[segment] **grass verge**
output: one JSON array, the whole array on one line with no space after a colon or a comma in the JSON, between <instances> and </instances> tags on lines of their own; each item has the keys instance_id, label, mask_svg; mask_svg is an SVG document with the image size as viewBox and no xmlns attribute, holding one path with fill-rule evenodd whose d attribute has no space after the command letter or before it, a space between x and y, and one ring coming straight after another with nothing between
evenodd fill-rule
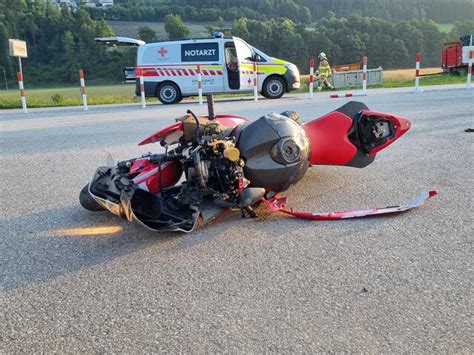
<instances>
[{"instance_id":1,"label":"grass verge","mask_svg":"<svg viewBox=\"0 0 474 355\"><path fill-rule=\"evenodd\" d=\"M26 89L26 95L27 103L29 108L42 107L73 106L82 104L79 87L60 87L56 88L46 88ZM87 97L89 105L108 104L119 104L136 103L140 102L140 98L135 96L135 85L131 84L119 84L115 85L87 86ZM397 75L393 75L388 72L383 76L390 78L380 85L373 85L368 88L384 88L409 87L414 85L413 70L410 70L411 77L402 74L401 72ZM466 76L442 74L423 77L419 80L422 86L466 83ZM0 109L4 109L21 108L20 98L18 90L11 89L8 92L4 90L0 91ZM302 76L302 83L301 88L295 92L308 92L308 80L309 76ZM227 94L217 95L217 98L233 97L246 95L238 94ZM147 102L157 102L157 98L147 98ZM354 88L344 88L343 90L356 89Z\"/></svg>"},{"instance_id":2,"label":"grass verge","mask_svg":"<svg viewBox=\"0 0 474 355\"><path fill-rule=\"evenodd\" d=\"M466 83L466 75L444 74L435 75L425 76L420 78L420 86L425 86L440 85L459 84ZM413 70L410 70L411 76L409 79L406 75L395 77L391 75L389 80L385 79L383 84L371 85L367 88L386 88L409 87L413 87L414 83ZM308 92L308 84L309 76L302 76L301 81L301 88L296 92ZM361 88L359 87L350 87L346 88L342 88L338 89L339 91L344 90L356 90ZM384 73L384 78L386 77L385 72Z\"/></svg>"}]
</instances>

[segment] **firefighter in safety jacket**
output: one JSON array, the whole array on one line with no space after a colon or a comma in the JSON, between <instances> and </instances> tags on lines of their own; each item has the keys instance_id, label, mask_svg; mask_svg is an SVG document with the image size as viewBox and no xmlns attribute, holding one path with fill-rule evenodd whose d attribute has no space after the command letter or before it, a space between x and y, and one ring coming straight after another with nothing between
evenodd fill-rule
<instances>
[{"instance_id":1,"label":"firefighter in safety jacket","mask_svg":"<svg viewBox=\"0 0 474 355\"><path fill-rule=\"evenodd\" d=\"M321 52L318 56L319 64L319 68L316 74L319 78L319 83L317 89L318 91L322 91L323 85L328 88L334 91L334 87L329 83L328 78L332 76L332 72L330 67L325 53Z\"/></svg>"}]
</instances>

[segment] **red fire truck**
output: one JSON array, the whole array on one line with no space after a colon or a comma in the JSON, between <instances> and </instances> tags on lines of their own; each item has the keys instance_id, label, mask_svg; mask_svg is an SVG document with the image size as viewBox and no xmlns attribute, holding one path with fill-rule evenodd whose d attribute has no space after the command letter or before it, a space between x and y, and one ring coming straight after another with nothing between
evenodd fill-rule
<instances>
[{"instance_id":1,"label":"red fire truck","mask_svg":"<svg viewBox=\"0 0 474 355\"><path fill-rule=\"evenodd\" d=\"M442 49L441 55L442 69L446 72L454 73L465 74L467 71L469 56L470 51L474 51L472 35L465 35L461 37L460 36L460 40L451 41L447 41Z\"/></svg>"}]
</instances>

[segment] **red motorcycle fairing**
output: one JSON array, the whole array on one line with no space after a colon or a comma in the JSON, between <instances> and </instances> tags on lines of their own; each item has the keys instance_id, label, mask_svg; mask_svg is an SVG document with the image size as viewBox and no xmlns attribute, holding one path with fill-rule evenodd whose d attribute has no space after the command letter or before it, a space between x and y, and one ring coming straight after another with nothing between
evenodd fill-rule
<instances>
[{"instance_id":1,"label":"red motorcycle fairing","mask_svg":"<svg viewBox=\"0 0 474 355\"><path fill-rule=\"evenodd\" d=\"M160 141L165 140L168 145L170 145L178 142L179 138L183 135L183 122L179 121L156 132L150 136L138 143L139 146L157 142Z\"/></svg>"},{"instance_id":2,"label":"red motorcycle fairing","mask_svg":"<svg viewBox=\"0 0 474 355\"><path fill-rule=\"evenodd\" d=\"M164 162L161 165L151 162L149 157L144 157L133 160L130 170L131 175L136 174L132 180L138 187L151 193L158 193L160 190L160 182L162 188L170 187L176 184L181 177L183 170L181 162L177 160Z\"/></svg>"},{"instance_id":3,"label":"red motorcycle fairing","mask_svg":"<svg viewBox=\"0 0 474 355\"><path fill-rule=\"evenodd\" d=\"M408 131L411 126L410 121L404 118L371 110L363 103L354 101L346 104L334 111L320 118L302 125L311 143L310 163L314 165L330 165L349 166L362 168L370 164L375 158L376 153L390 145Z\"/></svg>"},{"instance_id":4,"label":"red motorcycle fairing","mask_svg":"<svg viewBox=\"0 0 474 355\"><path fill-rule=\"evenodd\" d=\"M349 141L348 133L353 124L352 118L339 112L332 112L325 116L302 125L310 142L311 148L310 163L314 165L345 165L357 154L357 147Z\"/></svg>"},{"instance_id":5,"label":"red motorcycle fairing","mask_svg":"<svg viewBox=\"0 0 474 355\"><path fill-rule=\"evenodd\" d=\"M217 114L216 117L217 121L222 125L228 128L234 128L244 123L247 123L251 121L247 118L242 116L237 115L225 114ZM206 118L209 116L205 116Z\"/></svg>"}]
</instances>

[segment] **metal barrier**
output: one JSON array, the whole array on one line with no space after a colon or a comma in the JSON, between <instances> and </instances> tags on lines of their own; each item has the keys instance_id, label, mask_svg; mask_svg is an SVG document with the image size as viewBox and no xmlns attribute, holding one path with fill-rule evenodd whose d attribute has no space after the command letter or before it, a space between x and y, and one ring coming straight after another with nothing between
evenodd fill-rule
<instances>
[{"instance_id":1,"label":"metal barrier","mask_svg":"<svg viewBox=\"0 0 474 355\"><path fill-rule=\"evenodd\" d=\"M357 70L359 71L334 72L330 80L334 87L336 88L355 87L359 87L363 85L363 81L364 77L363 70ZM367 85L372 85L383 84L383 69L381 67L374 69L367 69Z\"/></svg>"}]
</instances>

